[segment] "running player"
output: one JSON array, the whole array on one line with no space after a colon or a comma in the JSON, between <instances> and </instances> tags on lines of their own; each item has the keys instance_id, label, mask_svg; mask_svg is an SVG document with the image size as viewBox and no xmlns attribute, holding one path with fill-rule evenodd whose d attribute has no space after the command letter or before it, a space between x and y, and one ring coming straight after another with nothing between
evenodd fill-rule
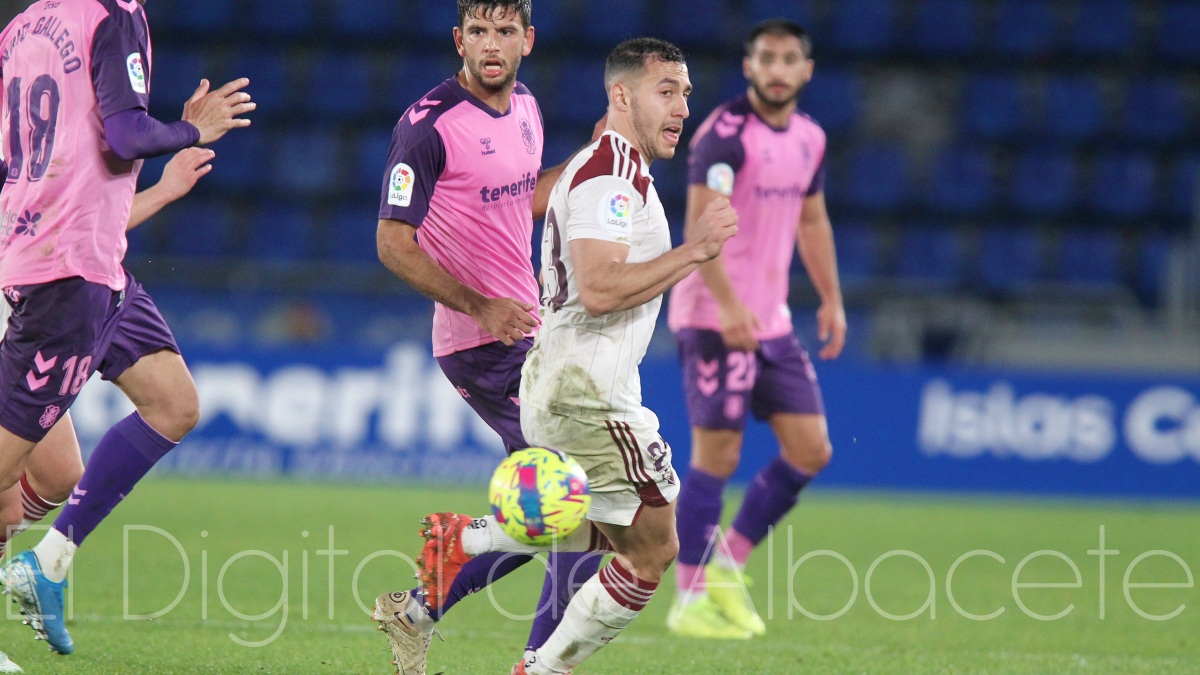
<instances>
[{"instance_id":1,"label":"running player","mask_svg":"<svg viewBox=\"0 0 1200 675\"><path fill-rule=\"evenodd\" d=\"M607 59L605 77L609 103L606 133L571 160L551 193L543 238L542 326L523 368L521 420L527 441L561 449L579 461L588 474L593 499L588 524L557 545L564 550L612 549L617 557L575 594L560 625L546 643L512 667L513 674L565 674L622 632L647 604L676 554L674 503L678 488L669 445L661 438L656 414L642 406L638 365L647 351L665 290L714 256L737 229L737 217L727 200L714 200L695 221L686 243L673 250L667 220L648 168L653 161L673 157L687 116L691 84L682 52L669 42L641 37L618 45ZM503 533L493 519L442 513L428 516L421 577L428 594L438 594L453 580L461 564L486 551L532 551Z\"/></svg>"},{"instance_id":2,"label":"running player","mask_svg":"<svg viewBox=\"0 0 1200 675\"><path fill-rule=\"evenodd\" d=\"M378 248L381 261L400 278L435 302L432 349L442 371L478 415L499 434L508 451L527 447L520 425L519 388L521 368L539 321L534 311L539 289L531 266L533 221L543 215L548 190L562 168L542 172L543 120L534 96L516 79L521 59L530 53L534 43L530 0L459 0L454 41L464 67L408 109L395 128L379 214ZM379 595L373 616L388 635L395 663L402 675L423 674L434 624L461 599L529 561L532 557L497 554L473 560L446 595L422 596L416 589ZM542 596L527 648L538 648L554 630L575 587L597 571L601 556L550 555Z\"/></svg>"},{"instance_id":3,"label":"running player","mask_svg":"<svg viewBox=\"0 0 1200 675\"><path fill-rule=\"evenodd\" d=\"M61 0L34 3L0 32L0 127L6 131L3 155L10 170L0 200L0 285L13 311L0 352L0 491L18 483L32 451L66 411L94 370L117 383L138 409L107 432L94 450L84 476L52 528L34 549L20 554L0 570L0 581L27 613L36 634L62 655L75 649L65 625L62 594L71 560L79 545L136 484L194 426L199 415L196 389L171 333L148 294L120 265L126 249L125 234L142 159L214 141L250 121L238 117L254 109L243 78L210 92L205 80L185 105L182 121L164 124L148 115L151 68L148 26L140 0Z\"/></svg>"},{"instance_id":4,"label":"running player","mask_svg":"<svg viewBox=\"0 0 1200 675\"><path fill-rule=\"evenodd\" d=\"M809 35L797 24L783 19L764 22L752 30L742 64L749 91L717 108L699 129L689 151L688 221L700 216L709 203L729 197L740 216L741 233L718 257L684 280L672 292L668 321L678 340L693 440L691 465L682 485L677 526L680 542L676 604L668 618L668 627L677 634L715 638L743 638L766 631L742 584L741 572L751 551L796 503L800 490L830 461L831 451L821 395L810 359L795 335L787 302L792 249L795 245L821 300L817 315L822 359L835 359L843 348L846 326L831 229L823 194L826 137L817 123L797 110L797 96L814 72ZM722 545L713 544L725 484L739 463L747 411L769 422L778 440L781 453L756 476Z\"/></svg>"}]
</instances>

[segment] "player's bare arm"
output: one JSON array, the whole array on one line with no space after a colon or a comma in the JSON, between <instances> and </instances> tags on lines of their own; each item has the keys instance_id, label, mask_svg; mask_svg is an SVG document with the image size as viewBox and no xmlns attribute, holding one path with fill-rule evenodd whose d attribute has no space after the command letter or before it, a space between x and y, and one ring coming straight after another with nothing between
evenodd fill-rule
<instances>
[{"instance_id":1,"label":"player's bare arm","mask_svg":"<svg viewBox=\"0 0 1200 675\"><path fill-rule=\"evenodd\" d=\"M629 247L624 244L593 239L575 239L569 243L581 300L589 315L598 316L635 307L656 298L699 266L719 255L724 242L737 232L737 215L726 198L720 197L709 204L697 219L691 237L680 246L653 260L639 263L627 263Z\"/></svg>"},{"instance_id":2,"label":"player's bare arm","mask_svg":"<svg viewBox=\"0 0 1200 675\"><path fill-rule=\"evenodd\" d=\"M840 354L844 346L847 325L839 278L831 223L826 208L824 196L823 191L805 198L797 235L798 250L806 270L822 302L817 310L818 336L824 344L818 355L823 359L834 359Z\"/></svg>"},{"instance_id":3,"label":"player's bare arm","mask_svg":"<svg viewBox=\"0 0 1200 675\"><path fill-rule=\"evenodd\" d=\"M215 152L209 149L193 147L184 149L178 153L165 165L160 180L154 185L136 194L133 201L126 229L131 230L156 214L164 207L188 194L200 179L212 170L211 160L215 157Z\"/></svg>"},{"instance_id":4,"label":"player's bare arm","mask_svg":"<svg viewBox=\"0 0 1200 675\"><path fill-rule=\"evenodd\" d=\"M196 90L185 104L182 119L194 125L200 132L199 145L206 145L220 139L231 129L249 127L252 121L240 116L251 112L257 108L249 93L243 91L249 84L247 77L232 81L211 92L208 79L202 79Z\"/></svg>"},{"instance_id":5,"label":"player's bare arm","mask_svg":"<svg viewBox=\"0 0 1200 675\"><path fill-rule=\"evenodd\" d=\"M761 322L737 295L724 263L724 256L719 256L699 267L700 276L712 294L719 307L722 339L730 349L740 351L756 351L760 344L755 336L755 330L761 328ZM689 185L686 216L686 231L690 231L705 208L716 199L721 198L722 194L705 185Z\"/></svg>"},{"instance_id":6,"label":"player's bare arm","mask_svg":"<svg viewBox=\"0 0 1200 675\"><path fill-rule=\"evenodd\" d=\"M406 222L384 219L379 221L377 233L378 254L382 263L398 277L427 297L450 308L473 317L483 328L508 347L527 337L540 321L534 313L536 307L511 298L489 298L454 278L432 259L416 242L416 228Z\"/></svg>"}]
</instances>

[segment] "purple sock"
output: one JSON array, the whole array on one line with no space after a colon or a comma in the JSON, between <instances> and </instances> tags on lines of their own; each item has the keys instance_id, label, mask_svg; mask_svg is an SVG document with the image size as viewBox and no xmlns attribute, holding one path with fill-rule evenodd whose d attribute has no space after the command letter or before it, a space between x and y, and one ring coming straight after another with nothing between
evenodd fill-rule
<instances>
[{"instance_id":1,"label":"purple sock","mask_svg":"<svg viewBox=\"0 0 1200 675\"><path fill-rule=\"evenodd\" d=\"M587 553L554 553L549 556L546 576L541 597L528 641L527 650L535 650L541 647L560 624L567 606L575 593L586 581L598 572L604 554L597 552Z\"/></svg>"},{"instance_id":2,"label":"purple sock","mask_svg":"<svg viewBox=\"0 0 1200 675\"><path fill-rule=\"evenodd\" d=\"M429 612L436 622L459 601L465 597L481 590L490 584L512 572L533 559L531 555L497 552L489 552L477 556L464 564L451 586L439 609ZM420 587L412 590L413 596L420 596Z\"/></svg>"},{"instance_id":3,"label":"purple sock","mask_svg":"<svg viewBox=\"0 0 1200 675\"><path fill-rule=\"evenodd\" d=\"M706 563L705 554L709 547L713 531L719 522L723 504L722 496L726 481L705 472L695 467L690 467L682 483L676 512L678 537L680 546L678 557L679 562L686 565L701 566Z\"/></svg>"},{"instance_id":4,"label":"purple sock","mask_svg":"<svg viewBox=\"0 0 1200 675\"><path fill-rule=\"evenodd\" d=\"M778 523L797 502L799 493L811 479L811 475L790 465L778 456L757 475L747 490L741 507L733 523L733 529L745 536L749 541L756 545L766 536L768 529Z\"/></svg>"},{"instance_id":5,"label":"purple sock","mask_svg":"<svg viewBox=\"0 0 1200 675\"><path fill-rule=\"evenodd\" d=\"M113 509L121 501L131 492L135 484L164 456L178 445L157 432L142 419L139 413L135 412L113 426L98 443L87 463L83 477L54 523L54 528L67 536L77 545L81 545L85 539Z\"/></svg>"}]
</instances>

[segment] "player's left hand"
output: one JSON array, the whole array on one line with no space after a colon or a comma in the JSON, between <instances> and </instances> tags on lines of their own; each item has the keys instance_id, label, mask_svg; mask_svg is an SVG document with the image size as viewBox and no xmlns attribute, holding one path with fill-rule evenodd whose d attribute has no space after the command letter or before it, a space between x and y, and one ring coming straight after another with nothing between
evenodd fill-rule
<instances>
[{"instance_id":1,"label":"player's left hand","mask_svg":"<svg viewBox=\"0 0 1200 675\"><path fill-rule=\"evenodd\" d=\"M169 200L173 201L181 198L189 192L203 176L207 175L213 168L210 162L215 156L215 152L207 148L191 147L180 151L165 165L158 186Z\"/></svg>"},{"instance_id":2,"label":"player's left hand","mask_svg":"<svg viewBox=\"0 0 1200 675\"><path fill-rule=\"evenodd\" d=\"M825 343L819 352L820 359L829 360L837 358L843 350L847 328L847 324L844 307L841 303L823 302L817 310L818 336L821 341Z\"/></svg>"}]
</instances>

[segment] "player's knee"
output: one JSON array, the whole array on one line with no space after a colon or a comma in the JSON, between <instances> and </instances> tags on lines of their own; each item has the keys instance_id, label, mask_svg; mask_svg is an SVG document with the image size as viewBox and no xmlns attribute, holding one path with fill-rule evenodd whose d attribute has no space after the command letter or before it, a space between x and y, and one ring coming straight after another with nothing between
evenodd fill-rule
<instances>
[{"instance_id":1,"label":"player's knee","mask_svg":"<svg viewBox=\"0 0 1200 675\"><path fill-rule=\"evenodd\" d=\"M829 464L832 458L832 445L827 437L823 436L793 448L782 448L786 459L791 464L811 474L819 473Z\"/></svg>"}]
</instances>

